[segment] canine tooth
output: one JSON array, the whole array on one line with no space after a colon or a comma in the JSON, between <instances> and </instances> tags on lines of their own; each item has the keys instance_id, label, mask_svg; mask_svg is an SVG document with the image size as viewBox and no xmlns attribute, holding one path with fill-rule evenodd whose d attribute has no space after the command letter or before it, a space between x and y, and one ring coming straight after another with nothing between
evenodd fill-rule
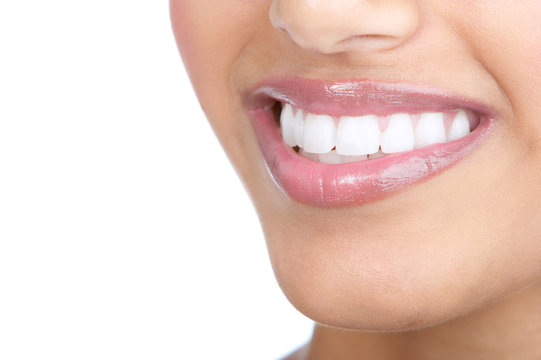
<instances>
[{"instance_id":1,"label":"canine tooth","mask_svg":"<svg viewBox=\"0 0 541 360\"><path fill-rule=\"evenodd\" d=\"M468 117L465 111L461 110L457 115L454 120L448 134L447 139L449 141L457 140L469 134L471 130L470 129L470 125Z\"/></svg>"},{"instance_id":2,"label":"canine tooth","mask_svg":"<svg viewBox=\"0 0 541 360\"><path fill-rule=\"evenodd\" d=\"M421 148L430 145L438 143L443 143L447 141L444 122L444 116L441 112L439 113L423 113L420 118L416 127L415 132L415 148Z\"/></svg>"},{"instance_id":3,"label":"canine tooth","mask_svg":"<svg viewBox=\"0 0 541 360\"><path fill-rule=\"evenodd\" d=\"M304 115L303 110L299 109L298 109L294 117L294 131L296 142L299 147L303 147L304 127Z\"/></svg>"},{"instance_id":4,"label":"canine tooth","mask_svg":"<svg viewBox=\"0 0 541 360\"><path fill-rule=\"evenodd\" d=\"M381 142L381 149L383 153L393 153L413 150L414 146L414 132L411 118L409 114L404 113L400 114L395 114L391 116L388 127L382 135Z\"/></svg>"},{"instance_id":5,"label":"canine tooth","mask_svg":"<svg viewBox=\"0 0 541 360\"><path fill-rule=\"evenodd\" d=\"M288 145L292 147L297 146L297 143L295 135L294 118L293 109L290 104L286 103L283 108L281 113L280 120L282 135L284 142Z\"/></svg>"},{"instance_id":6,"label":"canine tooth","mask_svg":"<svg viewBox=\"0 0 541 360\"><path fill-rule=\"evenodd\" d=\"M335 150L332 151L324 154L319 154L319 162L327 164L339 164L343 163L342 157L338 154L339 153Z\"/></svg>"},{"instance_id":7,"label":"canine tooth","mask_svg":"<svg viewBox=\"0 0 541 360\"><path fill-rule=\"evenodd\" d=\"M336 137L336 129L333 118L327 115L323 115L307 114L304 123L304 127L303 146L304 150L313 153L322 154L330 152L335 147Z\"/></svg>"},{"instance_id":8,"label":"canine tooth","mask_svg":"<svg viewBox=\"0 0 541 360\"><path fill-rule=\"evenodd\" d=\"M345 116L341 117L339 123L337 131L336 149L340 155L363 155L376 153L379 149L381 136L377 117L373 115L368 115L357 117Z\"/></svg>"}]
</instances>

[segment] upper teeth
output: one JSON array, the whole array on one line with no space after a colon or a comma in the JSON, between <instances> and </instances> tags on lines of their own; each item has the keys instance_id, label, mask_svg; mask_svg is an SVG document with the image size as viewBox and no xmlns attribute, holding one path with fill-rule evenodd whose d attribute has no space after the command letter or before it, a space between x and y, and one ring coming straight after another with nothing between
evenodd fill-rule
<instances>
[{"instance_id":1,"label":"upper teeth","mask_svg":"<svg viewBox=\"0 0 541 360\"><path fill-rule=\"evenodd\" d=\"M381 152L385 154L408 151L434 144L455 140L463 137L470 133L471 129L470 120L466 111L462 109L457 112L428 112L419 114L397 113L382 117L374 115L333 117L328 115L319 115L308 113L301 109L295 109L292 105L284 103L280 118L283 139L289 146L302 148L302 154L312 158L309 154L323 154L327 155L318 159L323 162L339 163L337 156L341 155L358 160L359 156L363 156L380 153L376 157L382 156ZM332 150L334 155L328 157Z\"/></svg>"}]
</instances>

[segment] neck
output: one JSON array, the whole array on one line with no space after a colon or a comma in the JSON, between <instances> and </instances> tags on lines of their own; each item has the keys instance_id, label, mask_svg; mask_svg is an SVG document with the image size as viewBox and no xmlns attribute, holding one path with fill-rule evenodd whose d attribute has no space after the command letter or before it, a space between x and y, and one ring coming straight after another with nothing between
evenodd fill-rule
<instances>
[{"instance_id":1,"label":"neck","mask_svg":"<svg viewBox=\"0 0 541 360\"><path fill-rule=\"evenodd\" d=\"M483 359L510 358L520 360L541 359L541 283L519 291L498 303L468 315L443 324L424 329L400 333L371 333L340 330L316 325L312 340L304 349L304 358L311 360L330 359L376 359L380 360L411 359L421 360L430 359L446 360L451 359Z\"/></svg>"}]
</instances>

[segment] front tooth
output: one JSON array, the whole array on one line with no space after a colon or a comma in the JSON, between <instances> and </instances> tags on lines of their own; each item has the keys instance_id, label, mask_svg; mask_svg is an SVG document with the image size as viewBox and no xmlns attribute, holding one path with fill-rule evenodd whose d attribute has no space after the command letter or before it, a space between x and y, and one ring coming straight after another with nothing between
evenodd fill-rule
<instances>
[{"instance_id":1,"label":"front tooth","mask_svg":"<svg viewBox=\"0 0 541 360\"><path fill-rule=\"evenodd\" d=\"M381 144L381 149L383 153L394 153L413 150L414 146L414 132L411 118L409 114L395 114L391 116L387 129L382 135Z\"/></svg>"},{"instance_id":2,"label":"front tooth","mask_svg":"<svg viewBox=\"0 0 541 360\"><path fill-rule=\"evenodd\" d=\"M303 147L304 127L304 115L303 110L299 109L298 109L295 115L294 120L294 131L296 144L300 147Z\"/></svg>"},{"instance_id":3,"label":"front tooth","mask_svg":"<svg viewBox=\"0 0 541 360\"><path fill-rule=\"evenodd\" d=\"M333 151L323 154L319 154L319 162L326 164L342 164L343 162L342 158L338 152L334 150Z\"/></svg>"},{"instance_id":4,"label":"front tooth","mask_svg":"<svg viewBox=\"0 0 541 360\"><path fill-rule=\"evenodd\" d=\"M340 118L337 132L336 149L339 154L348 155L363 155L377 153L379 150L381 136L377 117L372 115L358 117L344 116Z\"/></svg>"},{"instance_id":5,"label":"front tooth","mask_svg":"<svg viewBox=\"0 0 541 360\"><path fill-rule=\"evenodd\" d=\"M304 124L303 147L305 151L312 153L322 154L330 152L335 147L336 137L336 129L333 118L327 115L323 115L307 114Z\"/></svg>"},{"instance_id":6,"label":"front tooth","mask_svg":"<svg viewBox=\"0 0 541 360\"><path fill-rule=\"evenodd\" d=\"M295 134L293 107L290 104L286 103L281 112L280 121L283 139L286 144L292 147L294 147L298 145Z\"/></svg>"},{"instance_id":7,"label":"front tooth","mask_svg":"<svg viewBox=\"0 0 541 360\"><path fill-rule=\"evenodd\" d=\"M470 133L471 129L470 130L470 125L468 117L465 111L461 110L457 115L453 122L450 130L448 136L447 141L451 141L459 139L465 136Z\"/></svg>"},{"instance_id":8,"label":"front tooth","mask_svg":"<svg viewBox=\"0 0 541 360\"><path fill-rule=\"evenodd\" d=\"M444 122L444 117L443 113L423 113L420 118L416 127L415 132L415 148L421 148L430 145L438 143L443 143L447 141Z\"/></svg>"}]
</instances>

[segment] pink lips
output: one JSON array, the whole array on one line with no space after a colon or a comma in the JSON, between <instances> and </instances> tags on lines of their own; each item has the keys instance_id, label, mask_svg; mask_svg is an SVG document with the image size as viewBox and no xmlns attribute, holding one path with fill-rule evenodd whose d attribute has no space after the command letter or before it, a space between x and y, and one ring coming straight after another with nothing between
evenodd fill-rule
<instances>
[{"instance_id":1,"label":"pink lips","mask_svg":"<svg viewBox=\"0 0 541 360\"><path fill-rule=\"evenodd\" d=\"M409 85L366 81L345 81L335 82L294 78L270 79L260 85L246 97L254 129L268 169L276 184L293 199L304 204L322 207L335 207L347 205L358 205L383 198L442 172L458 162L475 149L491 128L493 117L488 109L476 102L436 90ZM422 111L446 110L464 108L476 112L480 118L480 125L467 136L458 140L408 152L394 154L381 158L361 162L336 165L328 165L312 161L299 155L282 141L281 134L271 106L277 101L286 102L310 112L335 116L373 114L384 115L401 111L410 113Z\"/></svg>"}]
</instances>

